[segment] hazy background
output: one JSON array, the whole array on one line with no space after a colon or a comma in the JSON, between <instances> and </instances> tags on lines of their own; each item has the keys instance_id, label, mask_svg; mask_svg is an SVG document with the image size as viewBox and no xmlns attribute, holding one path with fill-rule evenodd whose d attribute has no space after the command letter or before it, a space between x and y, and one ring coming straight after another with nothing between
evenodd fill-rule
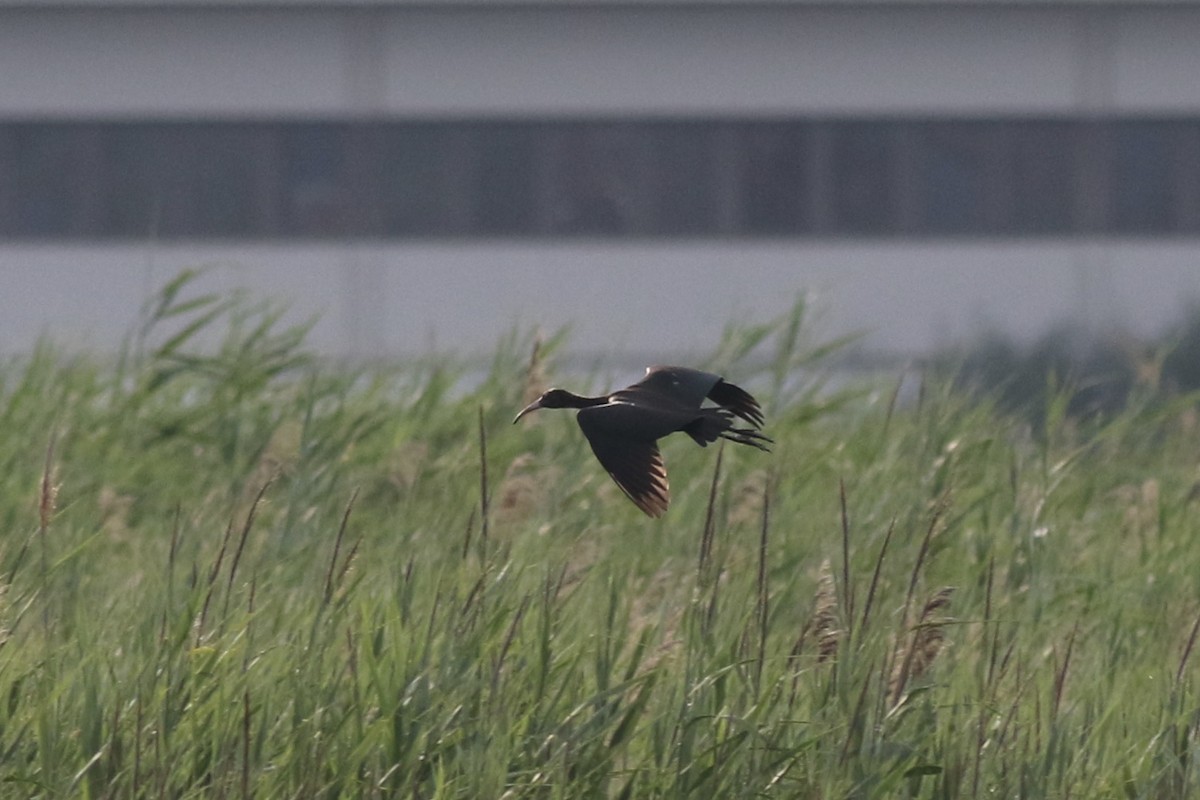
<instances>
[{"instance_id":1,"label":"hazy background","mask_svg":"<svg viewBox=\"0 0 1200 800\"><path fill-rule=\"evenodd\" d=\"M991 331L1028 341L1066 322L1088 331L1154 336L1181 319L1200 287L1200 3L940 1L936 2L483 2L78 2L0 3L0 351L26 352L39 335L98 350L115 347L154 288L184 268L207 266L206 286L245 289L290 303L297 319L320 314L311 342L324 354L376 358L444 350L484 352L513 327L571 328L574 352L656 360L711 351L726 323L778 315L807 294L824 336L863 330L867 353L905 359Z\"/></svg>"}]
</instances>

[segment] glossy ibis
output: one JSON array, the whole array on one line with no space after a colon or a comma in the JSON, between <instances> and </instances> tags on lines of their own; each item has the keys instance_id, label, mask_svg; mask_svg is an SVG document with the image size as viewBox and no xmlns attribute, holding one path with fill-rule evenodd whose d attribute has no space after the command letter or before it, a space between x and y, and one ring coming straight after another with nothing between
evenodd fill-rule
<instances>
[{"instance_id":1,"label":"glossy ibis","mask_svg":"<svg viewBox=\"0 0 1200 800\"><path fill-rule=\"evenodd\" d=\"M681 430L703 447L722 438L766 451L772 440L760 432L764 418L758 401L746 391L714 374L683 367L660 366L648 368L644 378L628 387L599 397L586 397L553 387L517 414L514 424L531 411L544 408L578 408L577 420L598 460L625 494L647 515L657 518L667 509L670 497L666 470L656 440ZM752 427L734 427L737 418ZM701 407L706 398L716 405Z\"/></svg>"}]
</instances>

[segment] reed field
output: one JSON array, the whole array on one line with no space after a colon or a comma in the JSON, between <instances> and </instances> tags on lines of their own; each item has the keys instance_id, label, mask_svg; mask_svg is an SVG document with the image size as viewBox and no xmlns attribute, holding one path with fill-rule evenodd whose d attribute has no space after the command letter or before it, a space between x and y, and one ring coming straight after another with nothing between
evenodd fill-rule
<instances>
[{"instance_id":1,"label":"reed field","mask_svg":"<svg viewBox=\"0 0 1200 800\"><path fill-rule=\"evenodd\" d=\"M395 366L333 364L308 355L303 332L252 298L199 295L189 273L164 287L117 359L63 351L50 342L0 368L0 798L1200 798L1200 522L1200 422L1196 396L1159 391L1148 380L1120 411L1087 417L1068 413L1072 387L1060 380L1035 415L1013 415L929 372L825 381L824 367L837 346L812 341L801 306L784 319L733 326L700 367L723 373L762 400L774 451L697 446L683 435L663 440L674 499L662 520L646 519L603 473L569 412L542 411L512 426L514 413L550 383L598 392L634 376L560 371L555 365L573 343L516 333L499 342L489 365L436 356Z\"/></svg>"}]
</instances>

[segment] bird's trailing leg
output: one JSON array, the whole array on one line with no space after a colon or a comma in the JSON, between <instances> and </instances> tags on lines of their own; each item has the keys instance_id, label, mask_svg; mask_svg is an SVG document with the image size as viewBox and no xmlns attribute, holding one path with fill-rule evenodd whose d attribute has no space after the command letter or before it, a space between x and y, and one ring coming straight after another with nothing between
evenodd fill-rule
<instances>
[{"instance_id":1,"label":"bird's trailing leg","mask_svg":"<svg viewBox=\"0 0 1200 800\"><path fill-rule=\"evenodd\" d=\"M759 431L748 428L731 428L721 433L721 437L738 443L753 446L763 451L770 452L769 445L773 444L773 440L769 437Z\"/></svg>"}]
</instances>

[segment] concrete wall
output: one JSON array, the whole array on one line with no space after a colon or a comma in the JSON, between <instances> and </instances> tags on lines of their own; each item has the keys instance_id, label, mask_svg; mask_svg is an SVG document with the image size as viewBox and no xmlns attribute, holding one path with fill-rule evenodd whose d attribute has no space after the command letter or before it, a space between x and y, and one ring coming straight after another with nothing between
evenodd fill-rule
<instances>
[{"instance_id":1,"label":"concrete wall","mask_svg":"<svg viewBox=\"0 0 1200 800\"><path fill-rule=\"evenodd\" d=\"M829 7L816 5L551 7L523 6L229 8L0 8L0 115L69 116L358 114L436 115L969 113L1180 112L1200 111L1200 6L1113 6L1102 4L1037 7L1024 4Z\"/></svg>"},{"instance_id":2,"label":"concrete wall","mask_svg":"<svg viewBox=\"0 0 1200 800\"><path fill-rule=\"evenodd\" d=\"M819 4L326 7L0 7L0 112L1 117L232 117L571 115L975 114L1200 113L1200 5L944 3L845 7ZM574 345L584 351L674 352L711 349L727 320L782 312L800 290L816 291L828 333L873 330L872 346L914 353L990 324L1029 336L1062 319L1121 322L1151 331L1200 292L1200 241L968 241L560 243L290 244L0 243L0 351L26 350L39 332L95 347L112 346L129 327L150 287L182 267L224 263L209 280L220 286L243 285L292 300L299 314L324 312L313 341L327 353L421 352L433 342L457 349L485 348L512 325L575 326Z\"/></svg>"},{"instance_id":3,"label":"concrete wall","mask_svg":"<svg viewBox=\"0 0 1200 800\"><path fill-rule=\"evenodd\" d=\"M311 343L326 354L362 357L421 354L434 347L462 352L490 351L498 337L516 328L554 331L570 325L573 352L658 355L711 353L728 322L759 322L786 311L801 292L811 295L817 332L827 336L862 330L871 348L904 357L953 343L985 329L1005 330L1027 340L1066 320L1085 325L1119 325L1134 333L1155 334L1200 296L1200 252L1195 243L1015 241L980 243L782 243L538 244L534 243L293 245L21 245L4 248L2 257L23 267L4 271L0 305L0 351L26 350L40 332L74 345L108 348L132 329L148 293L184 267L211 266L206 284L213 289L249 288L258 295L290 302L295 320L321 315Z\"/></svg>"}]
</instances>

